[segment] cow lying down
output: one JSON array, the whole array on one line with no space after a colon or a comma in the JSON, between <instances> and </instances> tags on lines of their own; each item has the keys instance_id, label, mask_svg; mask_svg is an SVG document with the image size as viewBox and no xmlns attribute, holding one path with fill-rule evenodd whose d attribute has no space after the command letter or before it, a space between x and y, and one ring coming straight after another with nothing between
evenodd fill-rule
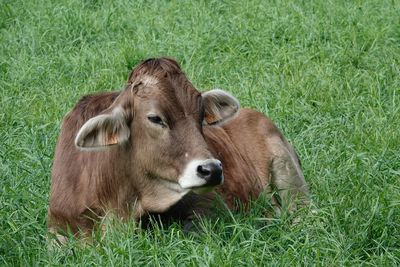
<instances>
[{"instance_id":1,"label":"cow lying down","mask_svg":"<svg viewBox=\"0 0 400 267\"><path fill-rule=\"evenodd\" d=\"M240 109L238 100L226 92L218 89L200 93L190 82L174 60L166 58L145 60L134 69L123 91L84 96L64 119L56 149L52 174L48 221L50 231L59 233L65 231L90 233L96 220L111 212L122 218L139 220L151 214L167 214L171 220L190 221L194 213L205 214L216 191L230 209L234 209L237 200L245 204L264 192L279 191L279 201L273 199L273 205L278 208L283 205L291 210L308 203L308 190L295 151L272 122L261 113L250 109ZM214 193L197 194L203 191L208 191L215 187Z\"/></svg>"}]
</instances>

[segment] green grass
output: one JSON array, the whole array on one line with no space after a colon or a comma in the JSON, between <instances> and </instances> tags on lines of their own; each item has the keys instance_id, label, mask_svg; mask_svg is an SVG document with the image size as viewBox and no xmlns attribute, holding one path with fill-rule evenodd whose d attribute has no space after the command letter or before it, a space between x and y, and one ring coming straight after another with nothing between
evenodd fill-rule
<instances>
[{"instance_id":1,"label":"green grass","mask_svg":"<svg viewBox=\"0 0 400 267\"><path fill-rule=\"evenodd\" d=\"M136 265L168 265L210 266L299 265L350 266L354 265L393 266L400 263L400 2L375 0L357 1L154 1L107 1L95 0L49 1L0 1L0 265ZM72 242L63 250L48 252L46 241L46 219L52 159L61 120L83 94L122 88L130 69L142 59L164 55L176 58L196 87L202 90L218 87L226 89L238 97L243 106L255 108L271 117L295 146L301 158L306 179L310 185L317 214L304 213L299 224L291 225L289 218L281 217L267 223L262 217L262 207L268 204L261 198L249 214L220 212L218 220L204 220L199 223L200 231L185 236L177 224L168 228L156 227L153 232L137 230L133 223L109 223L106 237L95 237L93 244L83 248Z\"/></svg>"}]
</instances>

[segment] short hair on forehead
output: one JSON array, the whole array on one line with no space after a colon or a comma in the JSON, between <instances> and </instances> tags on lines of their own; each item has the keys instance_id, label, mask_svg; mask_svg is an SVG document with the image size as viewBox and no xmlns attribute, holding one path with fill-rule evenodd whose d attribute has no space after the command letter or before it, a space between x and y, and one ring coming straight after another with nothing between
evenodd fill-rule
<instances>
[{"instance_id":1,"label":"short hair on forehead","mask_svg":"<svg viewBox=\"0 0 400 267\"><path fill-rule=\"evenodd\" d=\"M182 74L182 71L178 63L173 59L166 57L162 57L160 58L150 58L143 61L137 66L134 69L131 73L128 79L128 82L132 82L137 77L141 75L149 75L157 77L164 77L168 74L173 75Z\"/></svg>"}]
</instances>

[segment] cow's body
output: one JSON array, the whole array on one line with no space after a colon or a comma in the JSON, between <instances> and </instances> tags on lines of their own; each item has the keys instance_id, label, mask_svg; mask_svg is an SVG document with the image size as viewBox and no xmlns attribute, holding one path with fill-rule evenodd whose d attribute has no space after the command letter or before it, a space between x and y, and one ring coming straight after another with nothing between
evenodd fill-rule
<instances>
[{"instance_id":1,"label":"cow's body","mask_svg":"<svg viewBox=\"0 0 400 267\"><path fill-rule=\"evenodd\" d=\"M186 80L183 87L181 80L169 82L174 88L174 96L164 97L163 103L172 100L175 107L159 108L169 114L183 114L176 118L162 118L169 123L163 126L163 122L158 121L159 117L149 116L150 126L142 127L143 121L138 122L141 110L149 105L147 100L161 95L153 95L157 89L148 90L146 86L155 88L159 85L152 77L162 74L166 77L169 71L181 75L180 69L176 70L174 61L159 58L156 63L152 62L152 70L146 71L146 62L137 68L130 78L131 82L124 91L85 96L65 118L56 150L53 168L51 193L49 209L49 228L65 230L69 227L74 233L79 230L90 231L96 218L103 216L111 210L121 217L138 219L150 213L168 213L169 208L174 206L175 212L180 219L190 218L193 212L200 213L208 209L207 199L211 199L213 194L197 195L192 191L199 191L220 182L207 181L204 185L197 176L209 175L208 170L201 170L204 166L222 161L224 182L215 189L222 197L230 208L234 208L236 199L244 203L256 198L264 191L271 191L271 186L281 191L281 199L289 198L289 192L300 199L302 204L307 203L308 191L295 152L272 122L261 113L248 109L239 109L233 116L222 123L214 125L219 116L224 116L228 111L217 113L209 111L207 101L217 101L203 95L203 105L205 105L205 120L209 125L201 126L202 112L194 103L200 103L199 94ZM129 122L130 135L124 138L124 130L114 126L112 132L99 134L96 127L110 122L88 121L92 118L117 114L121 107L125 108L123 114ZM154 141L170 142L174 138L183 142L168 146L152 148ZM126 101L132 94L139 95L142 102ZM98 142L104 142L94 151L83 151L87 147L96 146ZM188 166L195 163L196 176L193 178ZM219 103L218 108L229 106L225 103ZM136 89L137 80L140 80L140 89ZM154 123L162 127L152 129ZM218 176L218 165L214 176ZM184 106L192 100L192 105ZM158 175L158 169L164 171ZM146 157L153 157L149 161Z\"/></svg>"}]
</instances>

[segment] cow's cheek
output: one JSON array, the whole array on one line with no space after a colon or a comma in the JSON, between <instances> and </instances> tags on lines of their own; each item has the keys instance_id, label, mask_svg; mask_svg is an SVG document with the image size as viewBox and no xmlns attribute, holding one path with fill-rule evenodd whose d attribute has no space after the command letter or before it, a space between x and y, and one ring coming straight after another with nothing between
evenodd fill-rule
<instances>
[{"instance_id":1,"label":"cow's cheek","mask_svg":"<svg viewBox=\"0 0 400 267\"><path fill-rule=\"evenodd\" d=\"M151 149L148 150L149 156L148 156L152 161L152 172L156 174L160 178L166 179L172 181L177 181L181 170L181 162L179 150L172 148L168 135L163 137L158 139L158 143L151 144Z\"/></svg>"},{"instance_id":2,"label":"cow's cheek","mask_svg":"<svg viewBox=\"0 0 400 267\"><path fill-rule=\"evenodd\" d=\"M155 171L158 175L161 178L166 179L172 181L177 181L180 171L180 165L177 159L172 156L174 155L168 155L164 154L156 160L155 159L156 164L154 164ZM159 155L160 153L155 152Z\"/></svg>"}]
</instances>

